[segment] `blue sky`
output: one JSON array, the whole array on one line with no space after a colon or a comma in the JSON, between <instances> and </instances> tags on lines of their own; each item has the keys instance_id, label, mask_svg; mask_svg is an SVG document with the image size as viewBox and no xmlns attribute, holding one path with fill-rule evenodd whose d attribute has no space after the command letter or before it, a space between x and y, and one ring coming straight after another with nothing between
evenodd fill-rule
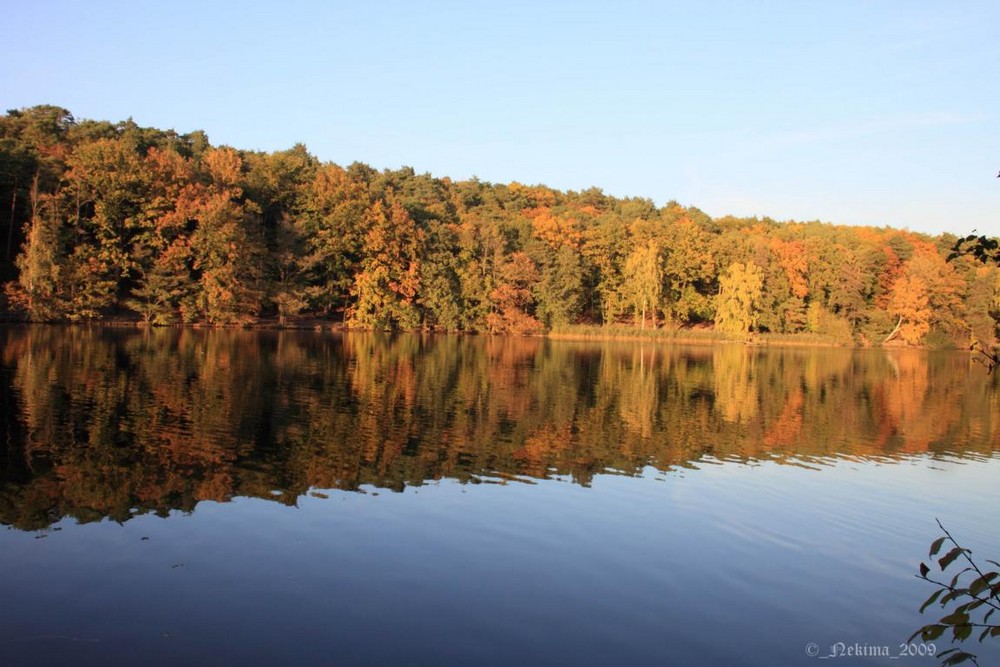
<instances>
[{"instance_id":1,"label":"blue sky","mask_svg":"<svg viewBox=\"0 0 1000 667\"><path fill-rule=\"evenodd\" d=\"M919 231L1000 234L1000 2L941 2L443 2L52 2L38 1L5 7L5 63L0 69L0 105L5 109L48 103L65 106L79 118L122 120L184 132L203 128L214 143L274 151L302 141L319 158L343 164L361 160L377 168L407 166L439 176L545 184L563 189L601 188L612 195L649 197L659 205L673 199L716 216L727 214L903 227Z\"/></svg>"}]
</instances>

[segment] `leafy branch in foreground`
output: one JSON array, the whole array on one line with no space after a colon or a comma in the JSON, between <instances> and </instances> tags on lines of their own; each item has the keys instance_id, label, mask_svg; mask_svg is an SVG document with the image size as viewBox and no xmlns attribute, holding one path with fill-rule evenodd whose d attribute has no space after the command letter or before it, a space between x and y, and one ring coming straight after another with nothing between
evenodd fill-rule
<instances>
[{"instance_id":1,"label":"leafy branch in foreground","mask_svg":"<svg viewBox=\"0 0 1000 667\"><path fill-rule=\"evenodd\" d=\"M926 624L910 635L909 642L919 635L924 641L933 641L950 630L953 642L965 641L977 630L979 642L1000 636L1000 625L988 623L992 615L1000 609L1000 571L984 572L972 558L970 550L961 546L937 519L939 526L944 534L933 542L928 555L933 560L946 546L950 546L947 552L936 561L943 575L954 563L968 565L956 573L948 583L931 578L931 567L921 561L917 577L936 585L937 589L920 607L921 614L935 602L948 612L935 623ZM951 648L937 655L942 661L942 665L954 665L969 661L978 666L976 655L958 648ZM1000 563L990 560L985 561L999 568Z\"/></svg>"},{"instance_id":2,"label":"leafy branch in foreground","mask_svg":"<svg viewBox=\"0 0 1000 667\"><path fill-rule=\"evenodd\" d=\"M955 241L946 261L950 262L959 257L968 256L983 264L992 264L1000 266L1000 239L994 237L978 236L974 233Z\"/></svg>"},{"instance_id":3,"label":"leafy branch in foreground","mask_svg":"<svg viewBox=\"0 0 1000 667\"><path fill-rule=\"evenodd\" d=\"M1000 267L1000 238L983 236L978 236L974 233L956 240L946 261L951 262L961 257L970 257L981 264ZM970 347L980 354L975 360L984 365L989 374L1000 365L1000 347L978 340L974 340ZM1000 294L994 298L990 314L996 326L1000 326Z\"/></svg>"},{"instance_id":4,"label":"leafy branch in foreground","mask_svg":"<svg viewBox=\"0 0 1000 667\"><path fill-rule=\"evenodd\" d=\"M977 340L972 343L971 348L980 354L973 359L983 365L987 370L987 374L992 373L1000 364L1000 348L991 348Z\"/></svg>"}]
</instances>

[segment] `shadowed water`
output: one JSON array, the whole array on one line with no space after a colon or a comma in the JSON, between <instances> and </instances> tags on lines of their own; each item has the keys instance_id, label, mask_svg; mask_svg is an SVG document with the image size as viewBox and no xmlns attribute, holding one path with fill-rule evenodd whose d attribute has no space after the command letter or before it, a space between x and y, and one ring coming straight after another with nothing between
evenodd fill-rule
<instances>
[{"instance_id":1,"label":"shadowed water","mask_svg":"<svg viewBox=\"0 0 1000 667\"><path fill-rule=\"evenodd\" d=\"M913 576L940 519L977 551L999 557L1000 393L994 380L962 353L662 346L648 343L569 343L537 339L183 330L128 331L40 327L0 329L0 399L3 409L0 455L1 582L0 653L11 664L137 664L153 658L165 664L552 664L808 664L807 643L888 645L894 655L911 631L929 620L916 611L929 590ZM890 664L886 658L842 659L840 664ZM988 643L979 656L998 655Z\"/></svg>"}]
</instances>

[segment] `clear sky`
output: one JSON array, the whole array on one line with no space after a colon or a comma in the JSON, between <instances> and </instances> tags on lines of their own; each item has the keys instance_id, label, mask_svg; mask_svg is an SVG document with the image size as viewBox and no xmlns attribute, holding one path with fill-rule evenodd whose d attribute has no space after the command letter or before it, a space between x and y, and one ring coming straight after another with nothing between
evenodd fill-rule
<instances>
[{"instance_id":1,"label":"clear sky","mask_svg":"<svg viewBox=\"0 0 1000 667\"><path fill-rule=\"evenodd\" d=\"M596 186L613 195L649 197L661 205L672 198L710 213L906 227L917 231L1000 234L1000 2L835 1L737 2L474 2L185 2L59 2L6 0L0 90L3 110L47 103L66 107L78 118L122 120L185 132L202 128L214 143L271 151L302 142L321 159L346 164L359 160L378 168L406 166L438 176L535 183L576 190Z\"/></svg>"}]
</instances>

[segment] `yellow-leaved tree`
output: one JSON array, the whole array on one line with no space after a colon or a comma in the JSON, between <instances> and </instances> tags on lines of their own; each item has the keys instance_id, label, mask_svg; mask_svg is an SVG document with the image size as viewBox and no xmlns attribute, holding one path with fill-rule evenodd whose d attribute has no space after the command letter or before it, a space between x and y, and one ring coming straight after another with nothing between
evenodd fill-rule
<instances>
[{"instance_id":1,"label":"yellow-leaved tree","mask_svg":"<svg viewBox=\"0 0 1000 667\"><path fill-rule=\"evenodd\" d=\"M912 345L918 344L922 338L930 329L931 309L930 311L926 283L922 278L904 273L893 283L890 293L887 308L888 312L898 318L897 324L893 331L888 335L884 342L889 342L898 335L905 342Z\"/></svg>"},{"instance_id":2,"label":"yellow-leaved tree","mask_svg":"<svg viewBox=\"0 0 1000 667\"><path fill-rule=\"evenodd\" d=\"M730 265L725 275L719 277L720 291L717 297L715 320L716 329L732 339L745 339L758 324L759 312L763 291L763 271L753 263L736 262Z\"/></svg>"},{"instance_id":3,"label":"yellow-leaved tree","mask_svg":"<svg viewBox=\"0 0 1000 667\"><path fill-rule=\"evenodd\" d=\"M644 329L648 313L652 318L652 326L656 328L656 310L661 300L663 277L663 261L658 243L652 239L644 244L637 246L626 260L624 271L624 282L622 288L625 302L633 307L636 318L640 320L640 327Z\"/></svg>"}]
</instances>

